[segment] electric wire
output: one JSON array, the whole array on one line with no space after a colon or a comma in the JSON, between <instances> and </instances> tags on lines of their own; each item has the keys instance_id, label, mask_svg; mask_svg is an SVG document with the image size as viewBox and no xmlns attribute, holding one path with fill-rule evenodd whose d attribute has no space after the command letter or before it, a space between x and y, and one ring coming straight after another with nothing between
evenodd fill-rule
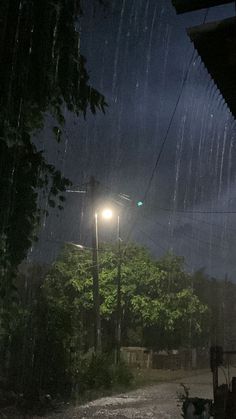
<instances>
[{"instance_id":1,"label":"electric wire","mask_svg":"<svg viewBox=\"0 0 236 419\"><path fill-rule=\"evenodd\" d=\"M193 236L191 236L184 232L182 232L182 235L188 238L193 241L197 242L199 246L199 242L203 243L205 246L212 247L212 246L217 248L218 249L220 248L227 251L228 250L225 246L217 244L218 243L213 242L209 242L204 240L200 238L196 238ZM162 207L157 207L157 209L159 209L163 211L174 212L174 215L179 216L181 216L178 214L184 214L184 217L196 222L199 221L197 220L192 219L189 215L186 215L186 211L180 211L175 214L176 211L167 208L163 209ZM163 247L159 244L153 239L149 235L139 228L138 229L140 232L148 237L150 241L152 241L157 247L161 248L165 252L169 250L169 247L168 249ZM155 220L154 223L164 229L166 228L163 224ZM196 227L191 227L195 229L196 229L201 233L206 233L206 232ZM145 216L142 212L138 212L142 217L147 219L147 215ZM103 185L102 186L106 189L111 191L111 188L107 186ZM203 220L199 220L204 223L211 225L213 223L209 223ZM120 193L113 193L113 195L117 195L117 197L120 197ZM91 248L83 246L84 249L91 249ZM215 254L213 256L217 257L218 258L220 256ZM99 249L99 253L103 251L103 249ZM214 224L218 227L220 227L221 226ZM216 236L217 238L217 233L214 233ZM127 237L125 241L127 242Z\"/></svg>"},{"instance_id":2,"label":"electric wire","mask_svg":"<svg viewBox=\"0 0 236 419\"><path fill-rule=\"evenodd\" d=\"M154 245L158 247L162 250L167 253L170 250L167 248L165 248L155 241L148 233L144 231L140 228L138 226L138 230L148 238Z\"/></svg>"},{"instance_id":3,"label":"electric wire","mask_svg":"<svg viewBox=\"0 0 236 419\"><path fill-rule=\"evenodd\" d=\"M191 58L186 72L184 77L180 91L178 96L173 110L171 115L170 120L168 125L158 154L153 168L144 194L143 201L145 202L153 180L154 176L157 172L158 166L159 168L159 163L163 153L169 134L178 106L179 105L186 82L187 81L191 66L195 56L195 50L194 50L191 56Z\"/></svg>"},{"instance_id":4,"label":"electric wire","mask_svg":"<svg viewBox=\"0 0 236 419\"><path fill-rule=\"evenodd\" d=\"M201 245L201 241L198 240L193 237L185 235L188 239L192 240L194 243L198 244L198 246L197 248L195 245L193 249L195 253L197 253L202 257L206 252L206 245L210 251L211 255L217 259L221 259L223 261L225 260L224 256L220 253L218 254L212 251L210 243L208 243L204 241L202 241L205 246L204 247ZM140 231L148 237L148 234L138 228L136 228ZM153 243L156 243L157 247L158 246L156 242L152 238ZM218 249L216 248L215 250L221 252L220 251L219 247ZM188 249L190 246L188 242L188 244ZM149 235L149 239L151 240L151 238ZM168 251L170 248L170 247L166 250ZM175 246L176 245L172 246L175 247ZM188 266L187 262L186 263ZM162 238L163 240L163 237ZM173 237L172 238L173 240ZM164 251L164 248L163 249Z\"/></svg>"},{"instance_id":5,"label":"electric wire","mask_svg":"<svg viewBox=\"0 0 236 419\"><path fill-rule=\"evenodd\" d=\"M228 251L228 247L223 244L217 243L212 241L212 242L207 241L201 238L196 238L184 232L181 232L181 236L182 235L194 241L196 241L199 245L199 242L205 244L205 246L212 247L212 246L219 250L221 249L227 251ZM155 220L153 222L164 229L165 229L165 226L159 222ZM143 214L141 214L142 217L146 219L148 218ZM214 254L212 255L218 258L220 256L218 255ZM199 229L200 233L204 231Z\"/></svg>"},{"instance_id":6,"label":"electric wire","mask_svg":"<svg viewBox=\"0 0 236 419\"><path fill-rule=\"evenodd\" d=\"M185 85L187 81L192 64L193 61L195 56L195 50L193 50L193 52L183 79L182 85L179 93L173 110L170 119L164 136L162 141L160 149L158 154L153 168L149 179L147 185L142 201L145 202L147 198L149 190L150 190L154 176L157 172L162 155L167 141L172 124L179 104L184 90ZM138 220L137 216L130 229L130 231L127 236L128 241ZM203 25L205 22L208 14L209 8L208 8L205 13L205 14L203 21Z\"/></svg>"},{"instance_id":7,"label":"electric wire","mask_svg":"<svg viewBox=\"0 0 236 419\"><path fill-rule=\"evenodd\" d=\"M155 173L157 173L157 168L158 170L160 160L162 156L169 134L174 118L184 90L190 71L196 53L195 48L193 51L188 65L183 80L176 102L171 115L166 131L162 141L160 149L158 154L148 182L144 196L143 201L147 200L146 199L152 183ZM203 21L203 25L205 22L209 11L209 7L205 13L205 15Z\"/></svg>"},{"instance_id":8,"label":"electric wire","mask_svg":"<svg viewBox=\"0 0 236 419\"><path fill-rule=\"evenodd\" d=\"M213 238L219 240L223 241L221 242L225 241L225 238L224 240L222 239L222 235L219 232L215 231L210 232L202 229L197 226L192 224L193 223L187 222L185 220L185 223L181 225L178 225L177 229L178 228L184 229L186 226L191 228L192 233L193 235L193 232L199 233L204 235L208 234L209 235ZM177 222L179 223L181 219L180 218L177 220L175 220L175 224ZM181 235L181 232L180 233Z\"/></svg>"},{"instance_id":9,"label":"electric wire","mask_svg":"<svg viewBox=\"0 0 236 419\"><path fill-rule=\"evenodd\" d=\"M190 220L189 222L187 222L181 226L179 226L184 228L185 225L190 226L192 230L196 230L204 234L209 234L207 233L209 232L191 224L194 222L197 223L201 222L201 220L196 220L186 216L183 217L188 219L186 220ZM218 239L222 239L221 233L214 231L210 233L215 236ZM219 226L219 225L202 221L202 223L205 223L210 226L217 226L222 229L224 228ZM153 215L151 214L145 214L147 215L142 214L143 217L147 219L148 219L148 217L152 218L152 222L153 220ZM160 225L164 228L162 229L166 229L166 226L155 220L155 224ZM179 220L177 220L178 223L181 219L179 214L173 214L177 217L179 217ZM191 221L192 221L192 223L190 222Z\"/></svg>"},{"instance_id":10,"label":"electric wire","mask_svg":"<svg viewBox=\"0 0 236 419\"><path fill-rule=\"evenodd\" d=\"M174 216L182 217L193 222L198 223L209 225L209 226L218 228L222 230L225 226L204 220L200 219L197 219L190 217L190 215L182 213L178 213L173 215L176 215ZM236 231L236 228L235 228L231 226L230 225L230 229ZM214 234L218 234L216 233L214 232Z\"/></svg>"},{"instance_id":11,"label":"electric wire","mask_svg":"<svg viewBox=\"0 0 236 419\"><path fill-rule=\"evenodd\" d=\"M142 229L138 228L138 230L148 238L154 245L162 250L167 254L170 250L170 248L165 248L155 241L148 233L143 231ZM184 262L184 263L187 267L192 268L192 265L191 267L185 259Z\"/></svg>"},{"instance_id":12,"label":"electric wire","mask_svg":"<svg viewBox=\"0 0 236 419\"><path fill-rule=\"evenodd\" d=\"M175 213L179 213L196 214L236 214L236 210L231 211L217 210L189 210L179 209L169 208L159 207L157 208L163 211Z\"/></svg>"}]
</instances>

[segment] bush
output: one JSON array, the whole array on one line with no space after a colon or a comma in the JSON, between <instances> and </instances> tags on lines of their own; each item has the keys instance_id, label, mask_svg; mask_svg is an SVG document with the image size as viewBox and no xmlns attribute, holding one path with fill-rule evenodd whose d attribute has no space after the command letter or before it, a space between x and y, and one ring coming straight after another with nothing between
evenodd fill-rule
<instances>
[{"instance_id":1,"label":"bush","mask_svg":"<svg viewBox=\"0 0 236 419\"><path fill-rule=\"evenodd\" d=\"M109 389L115 385L122 385L126 386L130 384L133 377L126 364L122 362L118 365L113 365L111 356L106 354L102 354L96 355L92 354L92 356L82 358L78 367L78 371L77 380L79 393L89 390L104 389Z\"/></svg>"},{"instance_id":2,"label":"bush","mask_svg":"<svg viewBox=\"0 0 236 419\"><path fill-rule=\"evenodd\" d=\"M102 388L110 388L112 384L111 362L108 357L103 354L96 355L92 354L89 358L88 356L81 359L78 368L78 376L77 380L79 388L79 392L83 392L86 390Z\"/></svg>"},{"instance_id":3,"label":"bush","mask_svg":"<svg viewBox=\"0 0 236 419\"><path fill-rule=\"evenodd\" d=\"M127 365L124 361L121 361L120 364L116 365L113 366L113 378L114 384L126 386L129 386L133 380L133 375L129 369Z\"/></svg>"}]
</instances>

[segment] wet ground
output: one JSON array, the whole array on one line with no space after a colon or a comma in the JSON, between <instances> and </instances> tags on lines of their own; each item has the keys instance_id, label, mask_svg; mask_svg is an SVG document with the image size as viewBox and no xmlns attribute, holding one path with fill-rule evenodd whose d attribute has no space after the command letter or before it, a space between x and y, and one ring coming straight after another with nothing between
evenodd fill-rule
<instances>
[{"instance_id":1,"label":"wet ground","mask_svg":"<svg viewBox=\"0 0 236 419\"><path fill-rule=\"evenodd\" d=\"M207 398L212 398L212 378L210 373L203 374L194 376L168 383L162 383L115 396L102 398L77 407L70 407L63 413L55 414L49 417L48 419L135 419L181 419L181 411L178 400L178 393L183 392L180 384L183 383L190 388L190 396L195 396Z\"/></svg>"}]
</instances>

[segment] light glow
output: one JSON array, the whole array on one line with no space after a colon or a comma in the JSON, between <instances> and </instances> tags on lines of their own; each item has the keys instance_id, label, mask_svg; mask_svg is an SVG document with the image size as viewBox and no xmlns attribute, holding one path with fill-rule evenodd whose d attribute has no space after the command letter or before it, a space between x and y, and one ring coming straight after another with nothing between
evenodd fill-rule
<instances>
[{"instance_id":1,"label":"light glow","mask_svg":"<svg viewBox=\"0 0 236 419\"><path fill-rule=\"evenodd\" d=\"M105 220L110 220L113 216L113 211L111 209L107 208L105 209L101 212L102 216L102 218L107 219Z\"/></svg>"}]
</instances>

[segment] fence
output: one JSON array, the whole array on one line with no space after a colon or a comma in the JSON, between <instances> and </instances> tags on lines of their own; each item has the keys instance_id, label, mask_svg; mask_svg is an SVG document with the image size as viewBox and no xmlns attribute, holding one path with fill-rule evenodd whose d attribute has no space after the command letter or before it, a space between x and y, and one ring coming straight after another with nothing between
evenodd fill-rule
<instances>
[{"instance_id":1,"label":"fence","mask_svg":"<svg viewBox=\"0 0 236 419\"><path fill-rule=\"evenodd\" d=\"M124 347L121 349L122 357L130 366L135 367L143 368L166 369L170 370L187 369L193 369L197 368L200 369L209 367L209 353L208 349L182 349L174 351L169 351L155 352L146 348L140 347Z\"/></svg>"}]
</instances>

